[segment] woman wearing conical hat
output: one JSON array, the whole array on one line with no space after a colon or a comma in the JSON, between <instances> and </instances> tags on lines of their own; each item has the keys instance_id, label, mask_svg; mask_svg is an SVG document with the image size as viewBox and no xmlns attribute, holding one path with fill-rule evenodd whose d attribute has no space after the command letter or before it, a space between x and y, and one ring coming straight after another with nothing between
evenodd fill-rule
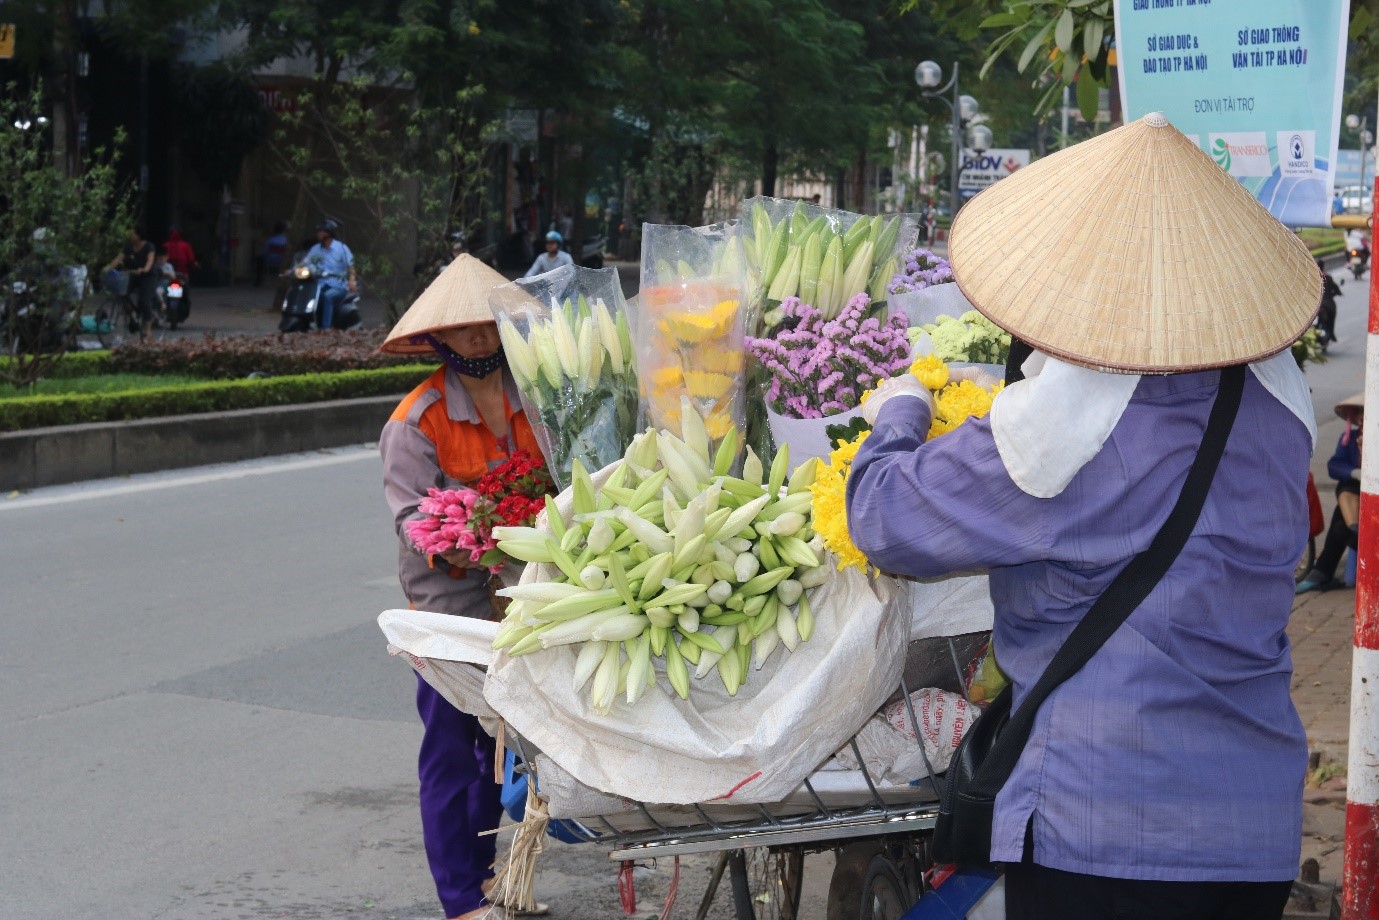
<instances>
[{"instance_id":1,"label":"woman wearing conical hat","mask_svg":"<svg viewBox=\"0 0 1379 920\"><path fill-rule=\"evenodd\" d=\"M1011 726L1028 723L1028 735L992 786L987 857L1006 866L1009 918L1280 917L1299 863L1307 740L1289 694L1291 663L1286 628L1293 596L1293 567L1309 531L1305 487L1316 432L1309 393L1287 347L1308 327L1321 299L1321 278L1304 245L1161 115L1153 115L1034 163L979 195L956 217L949 254L960 289L983 314L1034 348L1021 380L999 395L989 416L925 444L932 408L928 391L903 379L886 383L866 405L875 426L852 467L848 508L854 542L883 570L919 578L987 567L995 610L994 647L1013 687ZM1079 643L1066 679L1034 685L1095 603L1089 622L1113 624L1103 644ZM966 801L956 802L951 827L958 829Z\"/></svg>"},{"instance_id":2,"label":"woman wearing conical hat","mask_svg":"<svg viewBox=\"0 0 1379 920\"><path fill-rule=\"evenodd\" d=\"M417 506L431 488L449 489L470 485L517 450L541 456L501 349L497 328L488 306L489 290L508 281L476 258L463 253L432 283L396 325L381 348L388 352L440 356L444 365L401 401L380 436L385 492L399 535L399 578L409 602L415 609L491 619L487 575L463 553L427 557L406 537L404 524L421 516ZM492 876L496 839L489 833L500 824L500 787L491 780L495 745L474 716L459 711L418 676L417 707L425 727L419 760L421 814L426 852L439 897L448 918L477 918L488 914L485 898Z\"/></svg>"},{"instance_id":3,"label":"woman wearing conical hat","mask_svg":"<svg viewBox=\"0 0 1379 920\"><path fill-rule=\"evenodd\" d=\"M1335 481L1336 506L1330 520L1321 552L1312 567L1295 589L1298 594L1341 587L1344 583L1336 578L1336 571L1346 550L1356 553L1358 549L1359 509L1360 503L1364 405L1364 393L1358 393L1335 405L1335 412L1347 425L1339 437L1335 452L1328 462L1328 473Z\"/></svg>"}]
</instances>

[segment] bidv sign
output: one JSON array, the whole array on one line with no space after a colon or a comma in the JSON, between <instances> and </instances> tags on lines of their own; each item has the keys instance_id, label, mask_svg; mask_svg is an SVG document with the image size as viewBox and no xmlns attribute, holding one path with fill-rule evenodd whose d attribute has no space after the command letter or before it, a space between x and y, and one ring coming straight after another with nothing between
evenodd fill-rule
<instances>
[{"instance_id":1,"label":"bidv sign","mask_svg":"<svg viewBox=\"0 0 1379 920\"><path fill-rule=\"evenodd\" d=\"M968 198L1030 163L1030 151L1026 149L992 149L981 153L969 151L964 152L959 181L959 191L963 198Z\"/></svg>"}]
</instances>

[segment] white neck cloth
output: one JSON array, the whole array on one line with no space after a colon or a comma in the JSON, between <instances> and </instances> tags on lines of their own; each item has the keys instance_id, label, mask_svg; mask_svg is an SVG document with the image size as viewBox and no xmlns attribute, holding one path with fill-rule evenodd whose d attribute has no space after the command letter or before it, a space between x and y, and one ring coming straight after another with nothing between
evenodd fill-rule
<instances>
[{"instance_id":1,"label":"white neck cloth","mask_svg":"<svg viewBox=\"0 0 1379 920\"><path fill-rule=\"evenodd\" d=\"M1026 379L1005 388L994 402L990 414L996 447L1009 474L1020 489L1033 497L1051 498L1060 494L1084 465L1097 455L1122 415L1140 381L1140 375L1105 372L1070 364L1036 351L1021 367ZM1289 349L1249 366L1264 388L1303 422L1315 446L1317 431L1311 396L1305 380Z\"/></svg>"}]
</instances>

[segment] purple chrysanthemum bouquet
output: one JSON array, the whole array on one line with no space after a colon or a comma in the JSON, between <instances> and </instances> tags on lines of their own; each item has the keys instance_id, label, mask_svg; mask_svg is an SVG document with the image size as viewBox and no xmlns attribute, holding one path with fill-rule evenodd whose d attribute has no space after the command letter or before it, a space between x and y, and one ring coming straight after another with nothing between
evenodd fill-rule
<instances>
[{"instance_id":1,"label":"purple chrysanthemum bouquet","mask_svg":"<svg viewBox=\"0 0 1379 920\"><path fill-rule=\"evenodd\" d=\"M901 271L893 276L888 287L889 294L898 294L921 290L931 286L952 282L954 278L949 262L928 249L920 247L905 255Z\"/></svg>"},{"instance_id":2,"label":"purple chrysanthemum bouquet","mask_svg":"<svg viewBox=\"0 0 1379 920\"><path fill-rule=\"evenodd\" d=\"M825 319L819 310L791 296L780 303L789 329L772 338L748 338L745 345L771 377L765 403L777 413L792 418L815 419L848 411L858 405L861 394L875 387L880 381L905 371L910 363L910 346L906 333L908 321L902 312L885 319L866 316L871 300L866 293L854 295L835 319Z\"/></svg>"}]
</instances>

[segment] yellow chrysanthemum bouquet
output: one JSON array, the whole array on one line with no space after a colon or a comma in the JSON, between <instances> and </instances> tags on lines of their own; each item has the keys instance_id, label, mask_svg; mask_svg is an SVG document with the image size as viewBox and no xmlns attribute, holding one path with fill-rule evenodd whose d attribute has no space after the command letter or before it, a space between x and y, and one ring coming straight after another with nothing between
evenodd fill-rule
<instances>
[{"instance_id":1,"label":"yellow chrysanthemum bouquet","mask_svg":"<svg viewBox=\"0 0 1379 920\"><path fill-rule=\"evenodd\" d=\"M716 443L732 430L741 430L744 424L743 374L744 354L741 290L744 265L741 242L734 228L723 225L697 228L648 224L643 235L642 283L634 338L641 389L641 407L647 423L657 428L680 429L683 399L702 417L708 435Z\"/></svg>"},{"instance_id":2,"label":"yellow chrysanthemum bouquet","mask_svg":"<svg viewBox=\"0 0 1379 920\"><path fill-rule=\"evenodd\" d=\"M848 528L845 501L847 482L856 454L871 432L868 425L861 420L842 430L829 430L838 447L830 453L828 465L820 465L813 488L814 527L827 549L837 556L840 569L852 566L869 573L872 568L865 556L852 541ZM1003 386L1002 382L987 388L966 379L954 381L949 365L931 354L914 361L908 371L935 395L935 410L926 441L955 430L969 419L985 417ZM866 403L871 395L871 390L862 396L862 404Z\"/></svg>"}]
</instances>

